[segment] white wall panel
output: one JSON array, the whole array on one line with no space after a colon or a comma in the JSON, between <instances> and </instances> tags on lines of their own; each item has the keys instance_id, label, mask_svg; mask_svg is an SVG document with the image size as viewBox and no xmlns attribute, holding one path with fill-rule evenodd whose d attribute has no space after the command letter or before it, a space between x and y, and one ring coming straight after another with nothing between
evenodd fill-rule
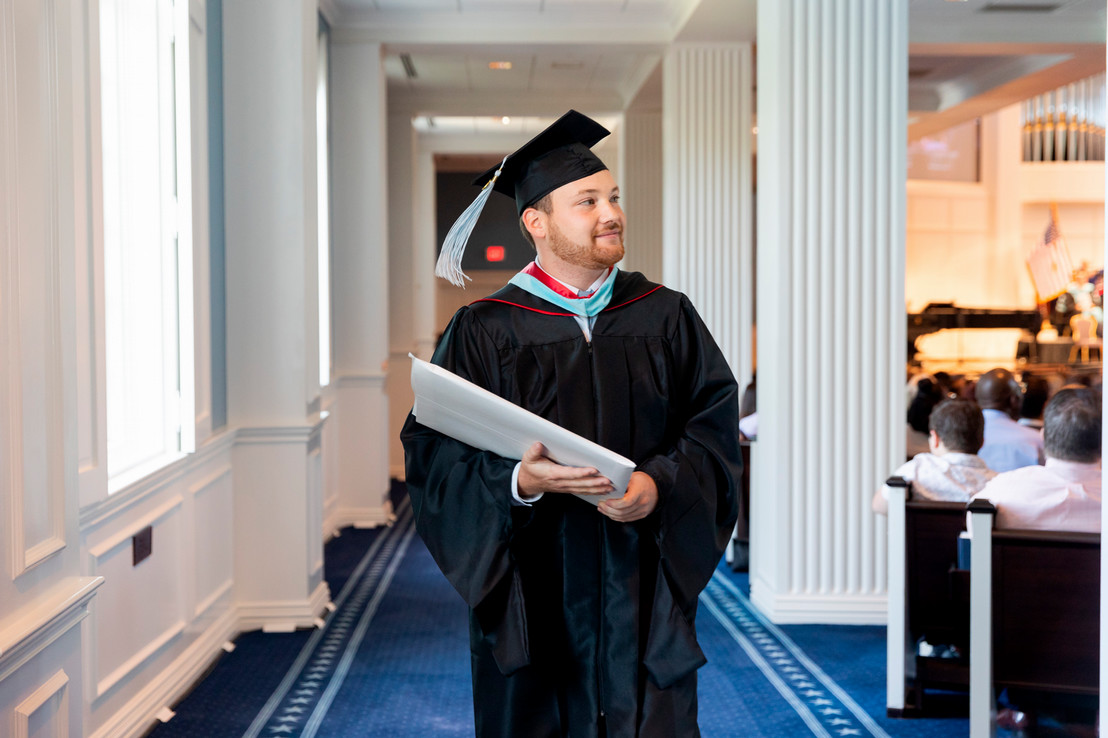
<instances>
[{"instance_id":1,"label":"white wall panel","mask_svg":"<svg viewBox=\"0 0 1108 738\"><path fill-rule=\"evenodd\" d=\"M107 493L106 431L107 419L106 411L103 228L102 175L101 158L99 13L88 3L83 3L76 15L72 37L74 53L80 55L85 74L79 82L74 109L75 164L74 169L75 207L76 305L79 318L76 324L76 357L79 499L82 504L95 502Z\"/></svg>"},{"instance_id":2,"label":"white wall panel","mask_svg":"<svg viewBox=\"0 0 1108 738\"><path fill-rule=\"evenodd\" d=\"M224 3L224 104L225 160L228 420L231 425L262 426L303 423L311 400L318 394L318 325L316 229L316 77L318 16L315 2L272 3L260 0Z\"/></svg>"},{"instance_id":3,"label":"white wall panel","mask_svg":"<svg viewBox=\"0 0 1108 738\"><path fill-rule=\"evenodd\" d=\"M894 132L904 130L906 110L907 7L882 0L832 1L785 0L758 4L759 41L758 264L759 437L753 451L751 595L758 606L779 622L881 622L885 616L885 531L868 504L877 485L904 455L903 414L904 318L905 140ZM938 205L916 214L917 221L930 222L948 210Z\"/></svg>"},{"instance_id":4,"label":"white wall panel","mask_svg":"<svg viewBox=\"0 0 1108 738\"><path fill-rule=\"evenodd\" d=\"M389 512L386 508L389 488L389 439L385 437L390 404L385 394L386 376L342 376L335 381L337 412L335 419L339 462L337 470L337 503L330 524L337 528L352 525L370 527L387 522ZM404 370L408 363L406 354L401 360L398 356L396 371L398 381L408 379Z\"/></svg>"},{"instance_id":5,"label":"white wall panel","mask_svg":"<svg viewBox=\"0 0 1108 738\"><path fill-rule=\"evenodd\" d=\"M84 509L82 516L86 573L102 572L110 582L105 601L97 601L87 623L86 654L89 713L86 735L101 737L142 734L158 709L175 701L220 653L220 646L238 630L234 598L234 538L232 446L236 434L227 432L210 439L197 450L102 502ZM152 556L132 567L131 537L147 525L153 526Z\"/></svg>"},{"instance_id":6,"label":"white wall panel","mask_svg":"<svg viewBox=\"0 0 1108 738\"><path fill-rule=\"evenodd\" d=\"M3 414L3 486L12 503L6 538L10 549L10 575L16 576L65 547L65 476L62 306L63 248L69 251L70 203L64 199L68 160L65 96L71 92L59 83L59 18L55 0L5 4L0 9L0 79L5 80L2 88L0 170L5 201L0 246L0 385L0 410Z\"/></svg>"},{"instance_id":7,"label":"white wall panel","mask_svg":"<svg viewBox=\"0 0 1108 738\"><path fill-rule=\"evenodd\" d=\"M89 547L91 573L105 577L105 584L94 606L93 621L96 633L95 697L102 697L183 632L187 622L182 573L183 522L182 508L183 496L176 493L160 504L107 534ZM153 526L151 555L137 565L132 565L132 537L147 526ZM136 598L141 602L141 617L135 617Z\"/></svg>"},{"instance_id":8,"label":"white wall panel","mask_svg":"<svg viewBox=\"0 0 1108 738\"><path fill-rule=\"evenodd\" d=\"M192 545L187 548L191 555L184 563L185 571L192 567L194 574L194 593L191 617L200 618L231 591L234 576L232 470L227 464L188 487L192 508L192 521L189 539Z\"/></svg>"},{"instance_id":9,"label":"white wall panel","mask_svg":"<svg viewBox=\"0 0 1108 738\"><path fill-rule=\"evenodd\" d=\"M53 736L64 738L70 735L69 708L70 696L69 679L64 670L59 670L15 708L13 738L46 738Z\"/></svg>"},{"instance_id":10,"label":"white wall panel","mask_svg":"<svg viewBox=\"0 0 1108 738\"><path fill-rule=\"evenodd\" d=\"M411 309L390 309L390 300L403 306L413 299L410 289L412 210L408 206L412 181L412 131L410 117L386 115L386 84L381 44L335 39L331 46L333 168L332 253L334 336L334 409L339 419L336 478L339 500L331 518L338 526L354 523L370 525L383 520L389 485L388 453L398 451L397 429L390 433L390 405L385 386L386 374L403 371L408 346L390 347L390 335L410 335Z\"/></svg>"},{"instance_id":11,"label":"white wall panel","mask_svg":"<svg viewBox=\"0 0 1108 738\"><path fill-rule=\"evenodd\" d=\"M677 45L668 52L663 63L663 170L664 216L663 264L665 284L689 295L722 350L742 387L749 382L753 369L753 249L752 140L753 74L752 47L748 44L721 45Z\"/></svg>"},{"instance_id":12,"label":"white wall panel","mask_svg":"<svg viewBox=\"0 0 1108 738\"><path fill-rule=\"evenodd\" d=\"M622 129L623 157L623 177L620 181L621 199L627 218L626 256L621 268L641 272L649 279L659 282L663 280L663 228L662 116L660 112L630 112L626 112Z\"/></svg>"},{"instance_id":13,"label":"white wall panel","mask_svg":"<svg viewBox=\"0 0 1108 738\"><path fill-rule=\"evenodd\" d=\"M81 630L79 626L89 601L86 597L73 603L75 607L61 615L61 623L48 638L41 641L31 654L26 654L21 666L13 671L0 664L0 728L5 738L71 738L85 735L82 725L83 702L80 650Z\"/></svg>"},{"instance_id":14,"label":"white wall panel","mask_svg":"<svg viewBox=\"0 0 1108 738\"><path fill-rule=\"evenodd\" d=\"M320 439L320 434L316 434L313 443L308 450L307 463L306 485L308 492L305 508L305 517L308 533L308 544L305 549L306 557L306 570L308 574L309 590L313 590L323 582L323 510L320 502L322 498L322 457Z\"/></svg>"}]
</instances>

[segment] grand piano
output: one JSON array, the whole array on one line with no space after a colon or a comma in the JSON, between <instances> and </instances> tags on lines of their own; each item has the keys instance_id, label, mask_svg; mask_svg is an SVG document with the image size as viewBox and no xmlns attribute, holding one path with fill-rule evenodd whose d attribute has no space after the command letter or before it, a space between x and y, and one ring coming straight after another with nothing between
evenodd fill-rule
<instances>
[{"instance_id":1,"label":"grand piano","mask_svg":"<svg viewBox=\"0 0 1108 738\"><path fill-rule=\"evenodd\" d=\"M926 305L920 313L909 313L907 317L907 331L909 358L913 357L918 351L916 341L920 336L944 329L969 328L1019 328L1029 332L1033 341L1041 326L1043 318L1038 309L1023 310L959 307L950 302L942 303L933 302Z\"/></svg>"}]
</instances>

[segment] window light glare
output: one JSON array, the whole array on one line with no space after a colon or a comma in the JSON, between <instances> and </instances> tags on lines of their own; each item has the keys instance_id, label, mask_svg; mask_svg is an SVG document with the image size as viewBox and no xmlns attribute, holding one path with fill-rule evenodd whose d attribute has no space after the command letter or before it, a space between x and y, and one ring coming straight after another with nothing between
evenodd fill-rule
<instances>
[{"instance_id":1,"label":"window light glare","mask_svg":"<svg viewBox=\"0 0 1108 738\"><path fill-rule=\"evenodd\" d=\"M509 125L511 122L511 118L508 116L502 116L501 119L501 123L504 125Z\"/></svg>"}]
</instances>

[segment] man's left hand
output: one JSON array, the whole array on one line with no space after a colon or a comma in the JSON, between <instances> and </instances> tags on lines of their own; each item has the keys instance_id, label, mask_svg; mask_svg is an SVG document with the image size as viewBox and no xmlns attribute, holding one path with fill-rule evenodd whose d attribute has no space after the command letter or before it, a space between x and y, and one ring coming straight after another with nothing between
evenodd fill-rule
<instances>
[{"instance_id":1,"label":"man's left hand","mask_svg":"<svg viewBox=\"0 0 1108 738\"><path fill-rule=\"evenodd\" d=\"M600 512L616 522L633 522L646 517L656 508L658 500L658 491L653 479L647 474L643 472L633 472L627 490L622 498L602 501L597 505Z\"/></svg>"}]
</instances>

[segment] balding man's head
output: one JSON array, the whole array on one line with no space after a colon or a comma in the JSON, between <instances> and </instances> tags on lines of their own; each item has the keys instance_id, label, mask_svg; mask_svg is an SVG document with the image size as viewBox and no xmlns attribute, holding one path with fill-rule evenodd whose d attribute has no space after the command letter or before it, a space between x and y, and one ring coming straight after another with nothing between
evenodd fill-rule
<instances>
[{"instance_id":1,"label":"balding man's head","mask_svg":"<svg viewBox=\"0 0 1108 738\"><path fill-rule=\"evenodd\" d=\"M980 377L975 388L975 398L978 405L983 409L996 409L1007 413L1014 418L1017 417L1021 399L1020 385L1010 371L1000 368L989 371Z\"/></svg>"},{"instance_id":2,"label":"balding man's head","mask_svg":"<svg viewBox=\"0 0 1108 738\"><path fill-rule=\"evenodd\" d=\"M1076 387L1068 386L1059 390L1047 404L1044 413L1044 450L1048 458L1087 463L1092 463L1101 459L1102 420L1101 397L1098 391L1080 386Z\"/></svg>"}]
</instances>

